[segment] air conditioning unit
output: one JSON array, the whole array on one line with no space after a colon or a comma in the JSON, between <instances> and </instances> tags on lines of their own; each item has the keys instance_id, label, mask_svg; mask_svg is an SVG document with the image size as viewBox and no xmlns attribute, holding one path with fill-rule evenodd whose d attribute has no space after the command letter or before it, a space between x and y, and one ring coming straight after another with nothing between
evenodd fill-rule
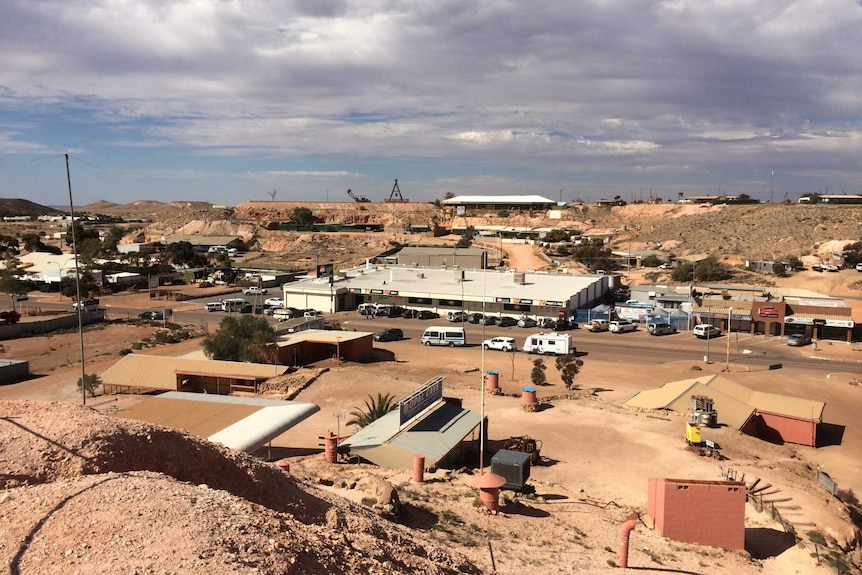
<instances>
[{"instance_id":1,"label":"air conditioning unit","mask_svg":"<svg viewBox=\"0 0 862 575\"><path fill-rule=\"evenodd\" d=\"M525 274L524 272L517 272L513 274L514 283L519 285L523 285L526 283Z\"/></svg>"}]
</instances>

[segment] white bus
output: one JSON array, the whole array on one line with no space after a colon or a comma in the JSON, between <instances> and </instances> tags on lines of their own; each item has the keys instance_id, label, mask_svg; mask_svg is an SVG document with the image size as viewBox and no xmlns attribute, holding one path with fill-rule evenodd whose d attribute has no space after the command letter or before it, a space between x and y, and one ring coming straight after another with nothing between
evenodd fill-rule
<instances>
[{"instance_id":1,"label":"white bus","mask_svg":"<svg viewBox=\"0 0 862 575\"><path fill-rule=\"evenodd\" d=\"M447 345L451 347L456 346L462 346L466 345L466 338L464 328L460 327L441 327L431 326L426 329L421 338L420 342L425 345Z\"/></svg>"}]
</instances>

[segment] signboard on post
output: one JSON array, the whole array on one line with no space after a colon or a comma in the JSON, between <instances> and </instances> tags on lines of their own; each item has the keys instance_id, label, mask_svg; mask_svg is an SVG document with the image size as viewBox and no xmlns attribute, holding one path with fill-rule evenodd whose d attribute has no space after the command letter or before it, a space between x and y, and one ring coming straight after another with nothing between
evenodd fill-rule
<instances>
[{"instance_id":1,"label":"signboard on post","mask_svg":"<svg viewBox=\"0 0 862 575\"><path fill-rule=\"evenodd\" d=\"M405 425L409 421L418 414L442 398L442 392L443 376L437 376L409 395L399 403L400 417L399 421L401 426Z\"/></svg>"}]
</instances>

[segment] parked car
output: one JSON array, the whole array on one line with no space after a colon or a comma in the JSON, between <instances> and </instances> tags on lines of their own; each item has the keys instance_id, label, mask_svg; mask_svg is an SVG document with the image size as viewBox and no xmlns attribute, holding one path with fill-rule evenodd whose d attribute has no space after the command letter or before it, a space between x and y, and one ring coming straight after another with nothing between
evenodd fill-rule
<instances>
[{"instance_id":1,"label":"parked car","mask_svg":"<svg viewBox=\"0 0 862 575\"><path fill-rule=\"evenodd\" d=\"M721 335L721 330L717 327L710 324L698 324L693 329L693 334L697 337L701 339L713 338Z\"/></svg>"},{"instance_id":2,"label":"parked car","mask_svg":"<svg viewBox=\"0 0 862 575\"><path fill-rule=\"evenodd\" d=\"M620 333L633 332L638 328L633 322L626 320L615 320L608 323L608 330L612 333Z\"/></svg>"},{"instance_id":3,"label":"parked car","mask_svg":"<svg viewBox=\"0 0 862 575\"><path fill-rule=\"evenodd\" d=\"M653 322L648 324L647 329L650 334L658 336L662 335L673 334L677 333L677 329L669 324L665 322Z\"/></svg>"},{"instance_id":4,"label":"parked car","mask_svg":"<svg viewBox=\"0 0 862 575\"><path fill-rule=\"evenodd\" d=\"M388 327L390 328L385 328L373 334L373 339L376 341L395 341L403 339L403 331L398 328Z\"/></svg>"},{"instance_id":5,"label":"parked car","mask_svg":"<svg viewBox=\"0 0 862 575\"><path fill-rule=\"evenodd\" d=\"M243 290L243 295L260 295L267 294L268 290L265 288L261 288L256 286L252 286Z\"/></svg>"},{"instance_id":6,"label":"parked car","mask_svg":"<svg viewBox=\"0 0 862 575\"><path fill-rule=\"evenodd\" d=\"M20 314L16 311L12 310L10 311L4 311L0 312L0 325L9 325L17 323L20 319Z\"/></svg>"},{"instance_id":7,"label":"parked car","mask_svg":"<svg viewBox=\"0 0 862 575\"><path fill-rule=\"evenodd\" d=\"M468 315L467 321L472 324L480 324L486 317L481 313L472 313Z\"/></svg>"},{"instance_id":8,"label":"parked car","mask_svg":"<svg viewBox=\"0 0 862 575\"><path fill-rule=\"evenodd\" d=\"M284 308L284 303L282 299L277 297L271 297L264 300L264 305L271 307Z\"/></svg>"},{"instance_id":9,"label":"parked car","mask_svg":"<svg viewBox=\"0 0 862 575\"><path fill-rule=\"evenodd\" d=\"M448 312L447 317L448 321L453 322L463 322L467 321L468 317L467 312L461 311L455 312Z\"/></svg>"},{"instance_id":10,"label":"parked car","mask_svg":"<svg viewBox=\"0 0 862 575\"><path fill-rule=\"evenodd\" d=\"M496 350L510 352L517 349L515 339L511 337L501 337L503 336L485 340L482 345L485 350Z\"/></svg>"},{"instance_id":11,"label":"parked car","mask_svg":"<svg viewBox=\"0 0 862 575\"><path fill-rule=\"evenodd\" d=\"M441 316L437 313L429 310L421 310L417 312L415 317L421 320L437 319Z\"/></svg>"},{"instance_id":12,"label":"parked car","mask_svg":"<svg viewBox=\"0 0 862 575\"><path fill-rule=\"evenodd\" d=\"M517 323L518 326L524 328L532 328L537 326L538 324L535 319L529 318L520 318Z\"/></svg>"},{"instance_id":13,"label":"parked car","mask_svg":"<svg viewBox=\"0 0 862 575\"><path fill-rule=\"evenodd\" d=\"M812 344L812 338L804 334L792 334L786 338L786 342L788 346L804 346Z\"/></svg>"},{"instance_id":14,"label":"parked car","mask_svg":"<svg viewBox=\"0 0 862 575\"><path fill-rule=\"evenodd\" d=\"M205 303L204 308L207 312L222 311L223 305L221 301L214 302L209 302Z\"/></svg>"},{"instance_id":15,"label":"parked car","mask_svg":"<svg viewBox=\"0 0 862 575\"><path fill-rule=\"evenodd\" d=\"M855 268L857 272L862 272L862 262L856 264Z\"/></svg>"},{"instance_id":16,"label":"parked car","mask_svg":"<svg viewBox=\"0 0 862 575\"><path fill-rule=\"evenodd\" d=\"M566 331L571 329L575 329L579 326L577 323L564 318L560 318L555 322L553 327L554 331Z\"/></svg>"},{"instance_id":17,"label":"parked car","mask_svg":"<svg viewBox=\"0 0 862 575\"><path fill-rule=\"evenodd\" d=\"M405 309L401 317L408 319L417 318L419 313L418 310L410 309Z\"/></svg>"},{"instance_id":18,"label":"parked car","mask_svg":"<svg viewBox=\"0 0 862 575\"><path fill-rule=\"evenodd\" d=\"M387 309L387 317L394 318L402 317L405 311L405 308L398 306L393 306Z\"/></svg>"},{"instance_id":19,"label":"parked car","mask_svg":"<svg viewBox=\"0 0 862 575\"><path fill-rule=\"evenodd\" d=\"M77 310L80 303L82 311L86 311L88 312L97 310L99 305L99 299L91 298L87 299L81 300L81 302L75 302L71 305L73 310Z\"/></svg>"},{"instance_id":20,"label":"parked car","mask_svg":"<svg viewBox=\"0 0 862 575\"><path fill-rule=\"evenodd\" d=\"M602 319L593 319L586 324L586 330L593 332L600 332L609 330L609 321Z\"/></svg>"},{"instance_id":21,"label":"parked car","mask_svg":"<svg viewBox=\"0 0 862 575\"><path fill-rule=\"evenodd\" d=\"M137 318L144 320L164 320L166 316L171 316L171 310L149 310L139 314Z\"/></svg>"},{"instance_id":22,"label":"parked car","mask_svg":"<svg viewBox=\"0 0 862 575\"><path fill-rule=\"evenodd\" d=\"M515 326L519 323L515 318L507 316L502 316L497 324L501 327L508 327Z\"/></svg>"},{"instance_id":23,"label":"parked car","mask_svg":"<svg viewBox=\"0 0 862 575\"><path fill-rule=\"evenodd\" d=\"M550 318L543 318L538 323L539 327L546 329L555 329L556 324L557 320Z\"/></svg>"}]
</instances>

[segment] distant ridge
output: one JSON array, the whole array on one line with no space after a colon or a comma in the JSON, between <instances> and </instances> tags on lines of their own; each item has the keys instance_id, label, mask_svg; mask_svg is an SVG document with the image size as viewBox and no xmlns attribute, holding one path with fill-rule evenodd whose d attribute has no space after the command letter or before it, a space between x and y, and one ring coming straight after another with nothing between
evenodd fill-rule
<instances>
[{"instance_id":1,"label":"distant ridge","mask_svg":"<svg viewBox=\"0 0 862 575\"><path fill-rule=\"evenodd\" d=\"M84 212L103 213L103 210L109 210L119 205L119 204L111 202L104 200L99 200L83 206L78 207L78 210Z\"/></svg>"},{"instance_id":2,"label":"distant ridge","mask_svg":"<svg viewBox=\"0 0 862 575\"><path fill-rule=\"evenodd\" d=\"M208 202L196 201L174 201L169 203L153 200L140 200L126 204L118 204L103 200L100 200L77 208L83 213L130 217L156 217L164 215L176 215L182 212L209 210L211 206Z\"/></svg>"},{"instance_id":3,"label":"distant ridge","mask_svg":"<svg viewBox=\"0 0 862 575\"><path fill-rule=\"evenodd\" d=\"M54 208L38 204L26 199L14 199L0 198L0 216L27 216L50 215L59 215L65 213L69 213Z\"/></svg>"}]
</instances>

